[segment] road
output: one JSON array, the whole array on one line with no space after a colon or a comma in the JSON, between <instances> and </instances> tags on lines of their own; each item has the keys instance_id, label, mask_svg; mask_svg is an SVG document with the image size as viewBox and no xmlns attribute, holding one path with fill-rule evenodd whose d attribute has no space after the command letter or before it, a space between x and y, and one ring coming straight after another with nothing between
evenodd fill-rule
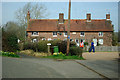
<instances>
[{"instance_id":1,"label":"road","mask_svg":"<svg viewBox=\"0 0 120 80\"><path fill-rule=\"evenodd\" d=\"M100 73L104 75L109 78L118 78L118 65L116 61L108 62L95 60L78 60L72 61L74 60L57 61L53 59L38 58L26 56L25 56L21 58L2 57L2 77L5 78L103 78L103 77L93 71L92 71L85 67L77 63L78 62L82 63L82 64L86 65L92 69L93 69L99 73ZM103 63L105 62L105 64Z\"/></svg>"}]
</instances>

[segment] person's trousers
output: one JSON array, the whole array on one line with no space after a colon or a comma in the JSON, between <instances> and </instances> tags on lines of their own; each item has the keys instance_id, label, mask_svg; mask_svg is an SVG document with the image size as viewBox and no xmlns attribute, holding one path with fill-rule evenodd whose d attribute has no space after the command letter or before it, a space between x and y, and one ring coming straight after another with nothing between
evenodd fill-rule
<instances>
[{"instance_id":1,"label":"person's trousers","mask_svg":"<svg viewBox=\"0 0 120 80\"><path fill-rule=\"evenodd\" d=\"M95 47L93 46L92 45L89 51L90 53L92 50L92 48L94 53L95 51Z\"/></svg>"}]
</instances>

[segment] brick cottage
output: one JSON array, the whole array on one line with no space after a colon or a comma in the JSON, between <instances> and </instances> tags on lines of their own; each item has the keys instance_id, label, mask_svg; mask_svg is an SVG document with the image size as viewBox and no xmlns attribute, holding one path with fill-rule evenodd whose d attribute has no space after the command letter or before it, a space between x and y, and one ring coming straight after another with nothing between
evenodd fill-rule
<instances>
[{"instance_id":1,"label":"brick cottage","mask_svg":"<svg viewBox=\"0 0 120 80\"><path fill-rule=\"evenodd\" d=\"M92 39L93 41L94 39L95 45L97 45L97 41L100 45L107 46L112 46L112 38L113 28L111 23L112 21L110 19L110 14L106 14L106 19L91 19L91 14L89 13L86 15L87 19L71 19L70 28L70 41L75 41L79 47L80 40L81 42L81 38L84 42L86 42L90 43ZM30 41L34 42L38 42L40 40L57 40L55 39L67 40L67 30L68 20L66 19L64 19L64 14L62 13L59 14L59 19L30 19L30 14L28 10L27 17L27 36Z\"/></svg>"}]
</instances>

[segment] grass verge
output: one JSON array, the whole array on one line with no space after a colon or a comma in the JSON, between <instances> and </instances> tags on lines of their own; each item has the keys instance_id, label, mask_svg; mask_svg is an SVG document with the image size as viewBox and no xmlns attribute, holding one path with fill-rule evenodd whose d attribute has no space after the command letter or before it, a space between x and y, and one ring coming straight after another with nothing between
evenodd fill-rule
<instances>
[{"instance_id":1,"label":"grass verge","mask_svg":"<svg viewBox=\"0 0 120 80\"><path fill-rule=\"evenodd\" d=\"M58 59L75 59L82 60L86 60L82 57L74 56L68 56L56 55L52 55L48 56L41 57L41 58L45 58Z\"/></svg>"}]
</instances>

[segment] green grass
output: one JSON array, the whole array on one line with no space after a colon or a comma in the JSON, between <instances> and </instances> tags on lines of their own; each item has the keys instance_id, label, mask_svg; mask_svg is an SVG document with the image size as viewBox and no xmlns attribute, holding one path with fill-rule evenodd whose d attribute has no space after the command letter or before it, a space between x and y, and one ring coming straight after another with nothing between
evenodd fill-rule
<instances>
[{"instance_id":1,"label":"green grass","mask_svg":"<svg viewBox=\"0 0 120 80\"><path fill-rule=\"evenodd\" d=\"M58 59L75 59L82 60L86 60L82 57L74 56L68 56L56 55L53 55L44 57L41 58L45 58Z\"/></svg>"}]
</instances>

